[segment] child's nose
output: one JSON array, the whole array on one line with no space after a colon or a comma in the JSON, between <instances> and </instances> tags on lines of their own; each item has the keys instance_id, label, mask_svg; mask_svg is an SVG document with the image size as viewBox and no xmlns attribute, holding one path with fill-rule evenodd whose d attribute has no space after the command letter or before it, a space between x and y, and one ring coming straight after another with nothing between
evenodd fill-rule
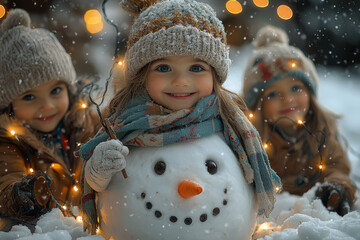
<instances>
[{"instance_id":1,"label":"child's nose","mask_svg":"<svg viewBox=\"0 0 360 240\"><path fill-rule=\"evenodd\" d=\"M44 102L41 107L41 111L45 111L50 110L54 108L54 105L52 101L44 101Z\"/></svg>"},{"instance_id":2,"label":"child's nose","mask_svg":"<svg viewBox=\"0 0 360 240\"><path fill-rule=\"evenodd\" d=\"M294 100L294 96L290 93L283 93L281 96L281 100L286 103L292 102Z\"/></svg>"},{"instance_id":3,"label":"child's nose","mask_svg":"<svg viewBox=\"0 0 360 240\"><path fill-rule=\"evenodd\" d=\"M172 83L175 86L180 86L180 87L184 86L188 86L189 84L189 80L186 75L187 74L182 74L180 73L175 75Z\"/></svg>"}]
</instances>

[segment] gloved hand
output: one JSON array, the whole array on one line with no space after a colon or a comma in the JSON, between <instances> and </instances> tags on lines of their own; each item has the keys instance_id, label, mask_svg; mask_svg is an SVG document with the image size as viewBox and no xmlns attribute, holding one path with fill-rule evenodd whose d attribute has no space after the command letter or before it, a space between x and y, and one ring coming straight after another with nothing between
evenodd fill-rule
<instances>
[{"instance_id":1,"label":"gloved hand","mask_svg":"<svg viewBox=\"0 0 360 240\"><path fill-rule=\"evenodd\" d=\"M88 183L95 191L100 192L106 189L113 175L118 172L124 169L126 165L125 157L128 155L129 151L127 147L122 144L119 140L112 139L108 141L100 143L94 150L93 154L87 162L85 166L85 178Z\"/></svg>"},{"instance_id":2,"label":"gloved hand","mask_svg":"<svg viewBox=\"0 0 360 240\"><path fill-rule=\"evenodd\" d=\"M346 214L350 211L350 203L347 197L346 196L344 187L342 186L343 185L326 182L326 183L321 184L315 193L316 197L321 199L323 204L329 211L333 211L338 213L340 216L344 216Z\"/></svg>"},{"instance_id":3,"label":"gloved hand","mask_svg":"<svg viewBox=\"0 0 360 240\"><path fill-rule=\"evenodd\" d=\"M19 216L30 216L36 218L43 214L47 212L46 204L48 203L50 198L50 194L49 187L52 181L50 177L43 173L38 170L36 173L29 174L24 177L19 181L15 183L13 187L13 191L15 202L14 208Z\"/></svg>"}]
</instances>

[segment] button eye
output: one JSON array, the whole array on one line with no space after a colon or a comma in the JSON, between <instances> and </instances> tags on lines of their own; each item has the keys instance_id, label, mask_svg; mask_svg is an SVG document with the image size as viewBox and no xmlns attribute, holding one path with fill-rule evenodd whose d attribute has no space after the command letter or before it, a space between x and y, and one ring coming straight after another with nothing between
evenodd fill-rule
<instances>
[{"instance_id":1,"label":"button eye","mask_svg":"<svg viewBox=\"0 0 360 240\"><path fill-rule=\"evenodd\" d=\"M205 163L206 168L207 166L207 170L211 175L215 175L213 174L217 173L217 165L215 161L211 160L207 160Z\"/></svg>"},{"instance_id":2,"label":"button eye","mask_svg":"<svg viewBox=\"0 0 360 240\"><path fill-rule=\"evenodd\" d=\"M160 160L161 161L156 162L155 167L154 165L154 170L157 175L161 175L164 174L164 173L166 169L166 164L165 162Z\"/></svg>"}]
</instances>

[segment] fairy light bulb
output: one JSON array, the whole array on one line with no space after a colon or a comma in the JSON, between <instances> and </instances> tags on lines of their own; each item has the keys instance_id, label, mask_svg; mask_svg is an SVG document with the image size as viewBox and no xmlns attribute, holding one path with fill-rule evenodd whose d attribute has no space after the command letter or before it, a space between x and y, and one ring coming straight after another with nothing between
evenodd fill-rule
<instances>
[{"instance_id":1,"label":"fairy light bulb","mask_svg":"<svg viewBox=\"0 0 360 240\"><path fill-rule=\"evenodd\" d=\"M276 192L279 192L280 191L280 187L276 186L275 188Z\"/></svg>"},{"instance_id":2,"label":"fairy light bulb","mask_svg":"<svg viewBox=\"0 0 360 240\"><path fill-rule=\"evenodd\" d=\"M298 120L297 122L299 125L303 125L303 121L302 120Z\"/></svg>"},{"instance_id":3,"label":"fairy light bulb","mask_svg":"<svg viewBox=\"0 0 360 240\"><path fill-rule=\"evenodd\" d=\"M32 173L34 172L34 169L33 168L29 168L29 172Z\"/></svg>"},{"instance_id":4,"label":"fairy light bulb","mask_svg":"<svg viewBox=\"0 0 360 240\"><path fill-rule=\"evenodd\" d=\"M319 165L319 169L322 170L323 170L324 167L322 163Z\"/></svg>"},{"instance_id":5,"label":"fairy light bulb","mask_svg":"<svg viewBox=\"0 0 360 240\"><path fill-rule=\"evenodd\" d=\"M13 136L17 133L13 130L10 130L10 134Z\"/></svg>"},{"instance_id":6,"label":"fairy light bulb","mask_svg":"<svg viewBox=\"0 0 360 240\"><path fill-rule=\"evenodd\" d=\"M67 210L67 206L65 205L64 205L61 207L65 210Z\"/></svg>"},{"instance_id":7,"label":"fairy light bulb","mask_svg":"<svg viewBox=\"0 0 360 240\"><path fill-rule=\"evenodd\" d=\"M117 64L120 66L124 65L123 64L122 60L121 62L120 60Z\"/></svg>"},{"instance_id":8,"label":"fairy light bulb","mask_svg":"<svg viewBox=\"0 0 360 240\"><path fill-rule=\"evenodd\" d=\"M264 143L266 144L263 145L266 150L268 148L268 144Z\"/></svg>"},{"instance_id":9,"label":"fairy light bulb","mask_svg":"<svg viewBox=\"0 0 360 240\"><path fill-rule=\"evenodd\" d=\"M251 120L254 116L254 115L255 114L251 113L248 115Z\"/></svg>"},{"instance_id":10,"label":"fairy light bulb","mask_svg":"<svg viewBox=\"0 0 360 240\"><path fill-rule=\"evenodd\" d=\"M84 103L82 103L81 106L84 110L85 109L87 108L87 105Z\"/></svg>"},{"instance_id":11,"label":"fairy light bulb","mask_svg":"<svg viewBox=\"0 0 360 240\"><path fill-rule=\"evenodd\" d=\"M77 216L76 219L77 222L82 223L83 219L82 221L82 216Z\"/></svg>"},{"instance_id":12,"label":"fairy light bulb","mask_svg":"<svg viewBox=\"0 0 360 240\"><path fill-rule=\"evenodd\" d=\"M77 186L75 185L74 184L73 188L76 193L78 190L79 190Z\"/></svg>"}]
</instances>

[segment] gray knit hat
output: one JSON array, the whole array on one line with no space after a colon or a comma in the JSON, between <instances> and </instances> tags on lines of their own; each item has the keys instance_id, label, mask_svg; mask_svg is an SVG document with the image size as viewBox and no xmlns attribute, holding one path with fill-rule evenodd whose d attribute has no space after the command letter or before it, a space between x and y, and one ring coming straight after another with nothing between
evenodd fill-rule
<instances>
[{"instance_id":1,"label":"gray knit hat","mask_svg":"<svg viewBox=\"0 0 360 240\"><path fill-rule=\"evenodd\" d=\"M133 78L142 67L155 60L168 56L187 55L191 55L207 63L214 68L220 82L223 83L226 79L230 65L229 52L226 43L226 34L222 23L217 17L213 9L207 4L189 0L123 0L122 3L123 8L137 17L132 27L129 38L127 51L125 56L126 74L126 78Z\"/></svg>"},{"instance_id":2,"label":"gray knit hat","mask_svg":"<svg viewBox=\"0 0 360 240\"><path fill-rule=\"evenodd\" d=\"M49 30L38 28L30 29L30 18L28 13L21 9L13 9L1 25L3 34L0 40L0 109L4 109L18 96L24 92L40 84L56 79L62 80L66 82L71 89L72 84L75 80L76 74L70 57L54 35Z\"/></svg>"},{"instance_id":3,"label":"gray knit hat","mask_svg":"<svg viewBox=\"0 0 360 240\"><path fill-rule=\"evenodd\" d=\"M304 55L300 49L288 45L289 40L287 34L281 29L271 26L266 26L259 30L253 43L256 48L249 60L245 70L243 92L246 103L249 109L254 109L257 101L264 89L276 81L288 77L294 77L303 81L313 93L316 97L318 85L318 77L313 62Z\"/></svg>"}]
</instances>

